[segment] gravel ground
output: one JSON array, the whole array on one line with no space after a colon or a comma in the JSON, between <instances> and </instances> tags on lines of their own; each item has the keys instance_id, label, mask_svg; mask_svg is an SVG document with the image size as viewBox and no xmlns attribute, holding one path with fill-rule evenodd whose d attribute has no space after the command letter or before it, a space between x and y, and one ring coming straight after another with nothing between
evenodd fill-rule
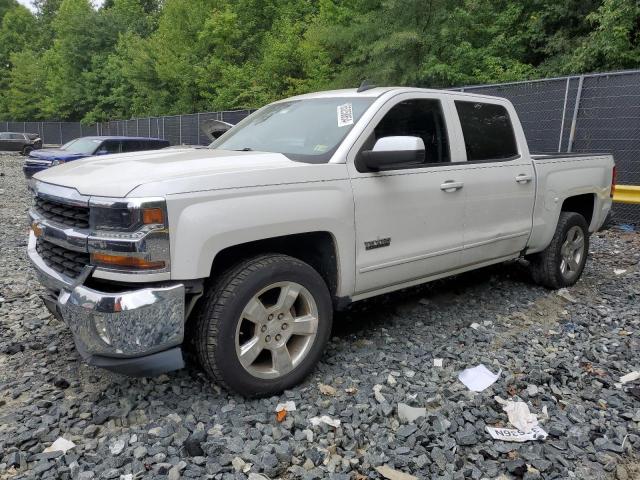
<instances>
[{"instance_id":1,"label":"gravel ground","mask_svg":"<svg viewBox=\"0 0 640 480\"><path fill-rule=\"evenodd\" d=\"M26 210L30 204L20 169L21 156L0 156L0 359L0 478L121 479L145 478L286 479L347 479L386 478L375 469L384 465L419 478L640 479L640 468L635 456L640 449L640 380L620 386L618 377L640 369L640 235L613 230L592 236L591 257L582 280L563 297L533 285L519 263L493 267L366 302L337 317L335 331L322 363L304 384L277 397L249 401L226 392L209 382L197 366L152 379L129 379L81 364L65 325L50 316L38 298L41 289L26 258ZM549 434L547 440L519 443L492 440L484 426L507 426L507 415L493 397L518 398L526 402ZM458 371L481 363L502 375L494 385L480 393L471 393L457 378ZM426 408L426 415L409 424L398 419L397 403ZM59 436L76 443L68 452L42 453ZM297 408L280 423L276 418L276 404L293 400ZM341 421L339 428L311 425L310 418L325 415ZM443 367L434 367L434 358L443 358ZM391 472L387 478L408 480Z\"/></svg>"}]
</instances>

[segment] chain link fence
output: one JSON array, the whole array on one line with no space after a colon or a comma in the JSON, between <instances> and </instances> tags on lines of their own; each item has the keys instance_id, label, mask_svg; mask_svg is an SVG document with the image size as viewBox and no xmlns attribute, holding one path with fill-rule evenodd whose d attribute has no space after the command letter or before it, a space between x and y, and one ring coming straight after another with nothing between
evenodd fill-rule
<instances>
[{"instance_id":1,"label":"chain link fence","mask_svg":"<svg viewBox=\"0 0 640 480\"><path fill-rule=\"evenodd\" d=\"M234 125L250 114L254 110L238 110L234 111L211 112L159 117L151 117L128 120L120 120L104 122L97 125L101 135L112 135L135 136L154 137L168 140L173 145L206 145L212 142L211 136L207 134L213 121L220 121Z\"/></svg>"},{"instance_id":2,"label":"chain link fence","mask_svg":"<svg viewBox=\"0 0 640 480\"><path fill-rule=\"evenodd\" d=\"M618 184L640 185L640 70L572 76L534 81L503 84L470 86L453 89L466 92L504 97L512 102L519 116L531 151L538 153L563 152L577 152L612 153L616 162ZM615 220L619 222L640 224L640 205L614 203Z\"/></svg>"},{"instance_id":3,"label":"chain link fence","mask_svg":"<svg viewBox=\"0 0 640 480\"><path fill-rule=\"evenodd\" d=\"M612 153L616 161L618 184L640 185L640 70L572 76L524 82L460 87L452 90L505 97L513 103L519 115L531 151L538 153L561 152L597 152ZM155 137L169 140L172 145L205 145L211 142L212 125L217 121L235 124L250 114L253 110L238 110L111 121L92 125L85 125L75 122L0 122L0 128L8 131L38 133L46 144L61 144L78 137L89 135L113 135ZM616 221L640 224L640 206L616 203L614 208Z\"/></svg>"}]
</instances>

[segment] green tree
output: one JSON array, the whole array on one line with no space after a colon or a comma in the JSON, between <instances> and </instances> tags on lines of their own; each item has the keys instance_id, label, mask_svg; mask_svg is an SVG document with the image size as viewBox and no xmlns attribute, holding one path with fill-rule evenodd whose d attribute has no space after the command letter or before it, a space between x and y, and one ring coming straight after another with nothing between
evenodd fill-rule
<instances>
[{"instance_id":1,"label":"green tree","mask_svg":"<svg viewBox=\"0 0 640 480\"><path fill-rule=\"evenodd\" d=\"M27 49L37 32L37 27L36 20L29 10L20 5L16 5L0 17L0 116L5 116L9 109L7 102L9 101L9 83L12 70L14 66L11 59L11 55Z\"/></svg>"},{"instance_id":2,"label":"green tree","mask_svg":"<svg viewBox=\"0 0 640 480\"><path fill-rule=\"evenodd\" d=\"M92 53L98 50L101 40L95 31L97 14L93 9L88 0L63 0L52 24L53 30L55 36L52 48L45 53L44 60L48 67L49 74L46 83L46 88L48 95L43 106L44 113L53 118L78 120L82 117L91 101L86 95L86 89L83 83L83 73L90 70L92 63Z\"/></svg>"}]
</instances>

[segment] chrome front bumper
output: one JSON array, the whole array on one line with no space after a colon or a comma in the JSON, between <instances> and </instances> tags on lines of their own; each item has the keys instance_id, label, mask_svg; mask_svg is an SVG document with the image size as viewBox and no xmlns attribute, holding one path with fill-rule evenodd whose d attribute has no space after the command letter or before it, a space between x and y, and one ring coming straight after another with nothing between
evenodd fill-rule
<instances>
[{"instance_id":1,"label":"chrome front bumper","mask_svg":"<svg viewBox=\"0 0 640 480\"><path fill-rule=\"evenodd\" d=\"M44 300L48 308L68 325L73 334L78 351L88 363L134 375L149 375L180 368L184 365L179 345L184 341L185 289L182 284L155 288L147 288L115 293L101 292L82 285L91 273L93 267L87 266L77 279L72 279L50 268L36 251L36 237L31 231L28 246L28 255L36 270L41 282L52 293ZM138 369L134 360L139 358L141 362ZM166 351L172 351L168 359ZM126 364L126 369L117 367Z\"/></svg>"}]
</instances>

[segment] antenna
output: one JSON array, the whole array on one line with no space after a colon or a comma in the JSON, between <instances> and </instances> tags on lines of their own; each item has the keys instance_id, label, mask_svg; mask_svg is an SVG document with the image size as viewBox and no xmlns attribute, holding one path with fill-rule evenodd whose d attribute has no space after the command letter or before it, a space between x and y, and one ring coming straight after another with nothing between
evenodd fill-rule
<instances>
[{"instance_id":1,"label":"antenna","mask_svg":"<svg viewBox=\"0 0 640 480\"><path fill-rule=\"evenodd\" d=\"M376 88L376 85L372 84L369 84L367 79L364 79L361 83L358 89L357 88L357 93L360 93L370 89Z\"/></svg>"}]
</instances>

